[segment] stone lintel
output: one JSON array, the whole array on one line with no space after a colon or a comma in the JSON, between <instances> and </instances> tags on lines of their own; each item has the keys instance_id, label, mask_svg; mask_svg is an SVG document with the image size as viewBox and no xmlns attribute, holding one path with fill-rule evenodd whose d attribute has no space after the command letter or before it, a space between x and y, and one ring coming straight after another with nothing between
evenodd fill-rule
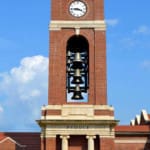
<instances>
[{"instance_id":1,"label":"stone lintel","mask_svg":"<svg viewBox=\"0 0 150 150\"><path fill-rule=\"evenodd\" d=\"M48 124L46 125L44 130L42 130L41 137L51 137L58 135L67 135L65 136L77 135L94 136L99 135L100 137L109 138L114 138L115 134L114 129L114 127L111 127L109 123L109 125L104 124L106 125L99 124L99 125L82 124L70 124L66 125L62 124L63 125L53 124L55 125L51 124Z\"/></svg>"},{"instance_id":2,"label":"stone lintel","mask_svg":"<svg viewBox=\"0 0 150 150\"><path fill-rule=\"evenodd\" d=\"M58 126L62 127L60 126L70 126L68 125L72 126L70 125L75 126L82 126L84 127L86 125L90 127L94 125L95 126L102 126L100 127L106 126L113 127L117 125L118 121L116 120L37 120L38 124L42 127L43 126L49 125Z\"/></svg>"},{"instance_id":3,"label":"stone lintel","mask_svg":"<svg viewBox=\"0 0 150 150\"><path fill-rule=\"evenodd\" d=\"M106 29L106 24L104 20L95 20L79 21L69 21L57 20L53 20L50 22L49 29L50 31L55 30L60 30L64 28L77 29L92 29L105 31Z\"/></svg>"}]
</instances>

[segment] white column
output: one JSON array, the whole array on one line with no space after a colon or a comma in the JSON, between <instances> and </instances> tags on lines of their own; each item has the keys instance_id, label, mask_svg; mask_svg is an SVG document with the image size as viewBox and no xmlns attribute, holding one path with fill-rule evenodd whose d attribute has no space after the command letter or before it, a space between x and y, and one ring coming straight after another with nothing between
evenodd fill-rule
<instances>
[{"instance_id":1,"label":"white column","mask_svg":"<svg viewBox=\"0 0 150 150\"><path fill-rule=\"evenodd\" d=\"M61 150L68 150L68 142L69 136L67 135L63 135L59 137L62 139L62 146Z\"/></svg>"},{"instance_id":2,"label":"white column","mask_svg":"<svg viewBox=\"0 0 150 150\"><path fill-rule=\"evenodd\" d=\"M96 137L97 136L89 135L85 137L88 139L88 150L94 150L94 140Z\"/></svg>"}]
</instances>

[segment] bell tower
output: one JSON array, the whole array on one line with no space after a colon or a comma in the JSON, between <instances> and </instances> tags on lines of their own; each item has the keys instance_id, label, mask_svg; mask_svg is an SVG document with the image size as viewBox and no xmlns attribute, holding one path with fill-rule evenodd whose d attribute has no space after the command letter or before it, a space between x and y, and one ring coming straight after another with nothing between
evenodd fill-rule
<instances>
[{"instance_id":1,"label":"bell tower","mask_svg":"<svg viewBox=\"0 0 150 150\"><path fill-rule=\"evenodd\" d=\"M42 107L42 112L41 119L37 121L41 128L41 149L45 150L114 150L114 128L117 122L114 118L114 109L107 104L107 91L106 68L106 27L104 19L104 0L55 0L51 0L51 21L49 26L50 38L49 72L48 105Z\"/></svg>"}]
</instances>

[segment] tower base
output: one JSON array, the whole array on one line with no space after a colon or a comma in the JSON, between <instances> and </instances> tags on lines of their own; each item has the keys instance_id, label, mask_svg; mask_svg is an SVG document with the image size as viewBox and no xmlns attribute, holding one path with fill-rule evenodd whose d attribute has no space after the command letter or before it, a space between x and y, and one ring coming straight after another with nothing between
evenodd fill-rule
<instances>
[{"instance_id":1,"label":"tower base","mask_svg":"<svg viewBox=\"0 0 150 150\"><path fill-rule=\"evenodd\" d=\"M114 119L114 112L113 108L107 105L49 105L42 108L42 115L41 120L37 121L40 126L42 130L41 135L41 140L42 150L97 150L114 150L114 128L116 125L118 121Z\"/></svg>"}]
</instances>

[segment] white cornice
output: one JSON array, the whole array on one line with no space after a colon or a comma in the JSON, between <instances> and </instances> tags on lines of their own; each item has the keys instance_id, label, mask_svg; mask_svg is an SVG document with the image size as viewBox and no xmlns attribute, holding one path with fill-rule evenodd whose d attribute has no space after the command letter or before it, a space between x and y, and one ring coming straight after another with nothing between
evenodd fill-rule
<instances>
[{"instance_id":1,"label":"white cornice","mask_svg":"<svg viewBox=\"0 0 150 150\"><path fill-rule=\"evenodd\" d=\"M56 20L55 22L53 19L50 23L49 28L49 30L61 30L63 28L67 28L82 29L80 28L88 29L92 29L105 31L106 29L106 24L104 20L95 20L79 21L67 21L63 20L65 21L60 20Z\"/></svg>"}]
</instances>

